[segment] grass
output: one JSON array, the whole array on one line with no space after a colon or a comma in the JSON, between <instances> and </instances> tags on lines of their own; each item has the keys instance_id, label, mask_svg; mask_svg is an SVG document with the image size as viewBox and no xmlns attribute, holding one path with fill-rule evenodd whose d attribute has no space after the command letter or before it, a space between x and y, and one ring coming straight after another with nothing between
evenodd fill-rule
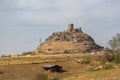
<instances>
[{"instance_id":1,"label":"grass","mask_svg":"<svg viewBox=\"0 0 120 80\"><path fill-rule=\"evenodd\" d=\"M105 70L90 72L90 71L82 73L80 73L68 78L63 79L66 80L120 80L120 69L111 69L109 70Z\"/></svg>"},{"instance_id":2,"label":"grass","mask_svg":"<svg viewBox=\"0 0 120 80\"><path fill-rule=\"evenodd\" d=\"M4 74L4 72L2 71L0 71L0 74Z\"/></svg>"},{"instance_id":3,"label":"grass","mask_svg":"<svg viewBox=\"0 0 120 80\"><path fill-rule=\"evenodd\" d=\"M38 73L35 78L35 80L48 80L48 76L44 74L40 73Z\"/></svg>"},{"instance_id":4,"label":"grass","mask_svg":"<svg viewBox=\"0 0 120 80\"><path fill-rule=\"evenodd\" d=\"M41 54L36 56L35 55L31 56L27 56L11 57L4 57L0 58L0 71L5 72L2 74L0 74L0 80L30 80L39 79L41 75L39 76L38 74L41 73L47 76L49 80L58 80L56 79L63 80L120 80L120 70L119 64L117 64L110 62L109 64L104 62L103 69L94 71L95 68L99 66L101 66L101 64L98 59L101 57L101 56L94 55L82 54L57 54L47 55ZM41 67L44 65L46 65L47 64L56 64L62 66L65 71L66 69L66 72L62 73L51 73L48 71L43 71L45 70ZM118 65L118 67L116 68L112 68L115 66L113 65ZM89 66L92 66L88 69L90 70L86 70ZM38 76L36 79L37 74ZM96 57L97 59L95 59Z\"/></svg>"},{"instance_id":5,"label":"grass","mask_svg":"<svg viewBox=\"0 0 120 80\"><path fill-rule=\"evenodd\" d=\"M4 57L0 58L0 65L7 65L20 64L24 64L37 63L48 62L63 61L74 59L79 58L83 56L83 54L61 54L47 55L41 54L39 55L35 56L37 55L30 56L26 56L12 57Z\"/></svg>"},{"instance_id":6,"label":"grass","mask_svg":"<svg viewBox=\"0 0 120 80\"><path fill-rule=\"evenodd\" d=\"M18 57L11 58L13 57L9 58L5 57L6 58L0 58L0 70L4 71L4 72L3 76L1 73L0 78L0 80L34 80L36 76L38 73L42 73L48 75L48 78L51 79L62 79L66 77L68 77L76 73L77 71L75 70L81 67L82 69L82 67L80 64L79 66L77 62L75 62L76 57L78 57L82 55L74 54L70 54L72 55L68 54L67 55L65 54L58 54L60 55L54 54L56 55L41 55L33 57L20 57L16 58ZM67 71L63 73L51 73L47 71L44 71L42 67L43 65L47 65L45 64L57 64L64 67L62 68ZM39 64L33 64L33 62L39 62ZM8 64L9 61L9 66ZM68 59L69 57L69 61ZM22 60L22 64L21 62ZM80 71L79 69L78 71Z\"/></svg>"},{"instance_id":7,"label":"grass","mask_svg":"<svg viewBox=\"0 0 120 80\"><path fill-rule=\"evenodd\" d=\"M6 65L0 66L0 70L4 71L4 74L2 75L0 75L0 80L10 80L8 79L13 80L34 80L36 76L38 73L42 73L48 75L48 78L51 79L55 78L56 77L62 79L66 77L68 77L78 72L79 71L81 70L76 71L76 67L77 69L81 67L81 65L78 65L77 67L77 64L71 61L67 61L69 62L53 62L47 63L33 64L18 65L8 65L10 66ZM51 73L48 71L44 71L42 67L42 66L46 64L57 64L63 66L63 69L67 71L63 73ZM73 65L74 65L76 66L72 66Z\"/></svg>"}]
</instances>

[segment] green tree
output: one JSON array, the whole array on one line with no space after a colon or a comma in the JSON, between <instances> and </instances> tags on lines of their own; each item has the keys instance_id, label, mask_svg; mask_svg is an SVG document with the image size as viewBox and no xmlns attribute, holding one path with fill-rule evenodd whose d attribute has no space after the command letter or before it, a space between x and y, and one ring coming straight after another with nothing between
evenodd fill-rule
<instances>
[{"instance_id":1,"label":"green tree","mask_svg":"<svg viewBox=\"0 0 120 80\"><path fill-rule=\"evenodd\" d=\"M111 48L113 50L120 50L120 34L118 33L114 35L111 40L109 40L108 44Z\"/></svg>"}]
</instances>

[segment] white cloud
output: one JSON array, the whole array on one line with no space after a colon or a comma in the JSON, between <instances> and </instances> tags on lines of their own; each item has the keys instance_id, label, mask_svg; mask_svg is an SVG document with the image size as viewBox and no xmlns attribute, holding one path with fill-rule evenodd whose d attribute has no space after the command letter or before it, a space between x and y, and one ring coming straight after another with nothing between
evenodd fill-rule
<instances>
[{"instance_id":1,"label":"white cloud","mask_svg":"<svg viewBox=\"0 0 120 80\"><path fill-rule=\"evenodd\" d=\"M95 1L85 0L49 0L50 1L46 0L1 0L0 11L0 17L3 17L0 19L0 23L17 24L40 24L45 25L62 24L66 24L70 22L73 22L77 24L83 24L90 23L95 24L94 22L100 23L98 22L100 21L112 21L117 18L120 17L119 14L120 13L119 8L118 0L110 1L112 0L93 0ZM113 1L115 3L112 5ZM117 5L114 4L118 3L117 4ZM116 1L118 2L115 2Z\"/></svg>"},{"instance_id":2,"label":"white cloud","mask_svg":"<svg viewBox=\"0 0 120 80\"><path fill-rule=\"evenodd\" d=\"M59 25L66 24L70 22L72 22L79 25L87 24L87 26L91 27L94 29L96 26L101 27L114 26L115 24L120 25L119 23L120 19L120 12L119 7L120 7L119 3L120 1L118 0L96 0L92 1L88 0L51 0L1 0L0 5L0 25L10 25L28 24L32 24L49 25Z\"/></svg>"},{"instance_id":3,"label":"white cloud","mask_svg":"<svg viewBox=\"0 0 120 80\"><path fill-rule=\"evenodd\" d=\"M120 15L119 7L120 7L118 3L120 1L116 0L112 1L113 0L96 0L92 1L88 0L51 0L1 0L0 7L0 18L1 16L0 23L1 23L0 25L4 24L6 25L15 24L19 25L20 24L32 24L49 25L59 25L66 24L70 22L72 22L79 25L86 24L90 25L90 26L94 25L96 27L97 25L102 26L107 22L111 23L112 22L114 23L116 19L119 20L118 18L120 18L119 13ZM115 4L112 4L113 3Z\"/></svg>"}]
</instances>

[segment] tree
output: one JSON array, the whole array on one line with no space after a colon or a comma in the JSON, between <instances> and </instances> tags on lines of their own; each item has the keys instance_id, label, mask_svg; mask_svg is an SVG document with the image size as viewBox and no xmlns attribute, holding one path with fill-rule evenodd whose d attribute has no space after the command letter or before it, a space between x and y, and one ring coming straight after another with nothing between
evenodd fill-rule
<instances>
[{"instance_id":1,"label":"tree","mask_svg":"<svg viewBox=\"0 0 120 80\"><path fill-rule=\"evenodd\" d=\"M120 50L120 34L118 33L114 35L111 40L109 40L108 44L111 48L113 50Z\"/></svg>"}]
</instances>

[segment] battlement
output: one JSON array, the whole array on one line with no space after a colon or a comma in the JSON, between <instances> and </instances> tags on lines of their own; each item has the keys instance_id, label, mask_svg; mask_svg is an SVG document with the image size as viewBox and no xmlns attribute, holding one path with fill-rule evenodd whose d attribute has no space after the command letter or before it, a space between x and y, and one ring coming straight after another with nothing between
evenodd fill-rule
<instances>
[{"instance_id":1,"label":"battlement","mask_svg":"<svg viewBox=\"0 0 120 80\"><path fill-rule=\"evenodd\" d=\"M61 35L67 32L70 33L74 32L72 33L77 32L82 32L81 27L77 28L74 28L74 24L68 24L68 29L63 32L55 32L52 34L53 36L57 35Z\"/></svg>"},{"instance_id":2,"label":"battlement","mask_svg":"<svg viewBox=\"0 0 120 80\"><path fill-rule=\"evenodd\" d=\"M67 32L82 32L81 27L79 28L74 28L74 24L68 24L68 27Z\"/></svg>"}]
</instances>

